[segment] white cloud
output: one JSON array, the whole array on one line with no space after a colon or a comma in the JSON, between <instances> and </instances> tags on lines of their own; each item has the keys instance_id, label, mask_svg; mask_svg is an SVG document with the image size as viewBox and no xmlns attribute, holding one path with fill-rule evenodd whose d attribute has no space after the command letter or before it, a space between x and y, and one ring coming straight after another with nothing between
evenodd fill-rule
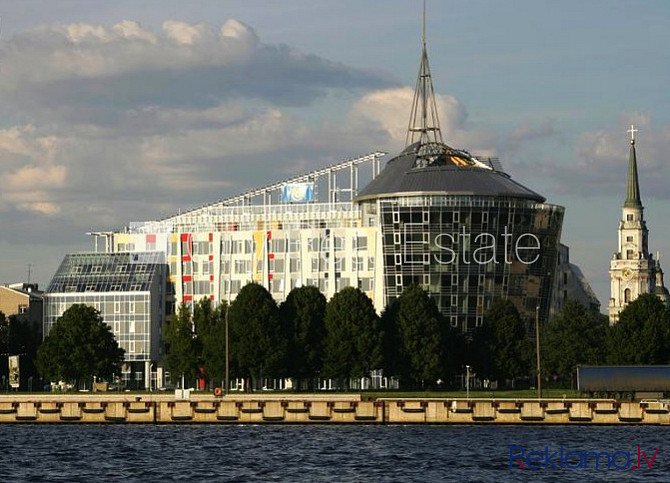
<instances>
[{"instance_id":1,"label":"white cloud","mask_svg":"<svg viewBox=\"0 0 670 483\"><path fill-rule=\"evenodd\" d=\"M367 126L369 130L376 126L386 134L390 146L397 150L402 149L405 144L414 91L411 87L403 87L378 90L366 94L354 104L350 116L349 121L353 127ZM468 114L462 103L452 95L435 94L436 103L443 141L457 148L469 150L482 155L492 155L495 151L495 139L490 135L480 130L468 126L467 121Z\"/></svg>"}]
</instances>

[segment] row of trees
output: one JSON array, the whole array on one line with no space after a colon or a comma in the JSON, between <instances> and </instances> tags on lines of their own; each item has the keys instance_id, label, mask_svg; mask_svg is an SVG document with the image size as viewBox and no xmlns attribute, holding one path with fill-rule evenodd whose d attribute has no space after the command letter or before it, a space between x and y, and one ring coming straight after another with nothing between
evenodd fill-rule
<instances>
[{"instance_id":1,"label":"row of trees","mask_svg":"<svg viewBox=\"0 0 670 483\"><path fill-rule=\"evenodd\" d=\"M498 381L501 386L520 378L535 379L535 343L514 305L508 300L495 301L485 315L483 325L468 336L453 331L426 292L417 286L410 286L378 316L369 298L357 288L347 288L338 293L328 302L315 286L295 288L278 307L267 290L258 284L246 285L230 306L224 302L215 309L207 298L197 303L192 315L186 305L181 306L166 333L167 352L166 367L174 374L194 378L202 367L211 383L218 385L225 378L225 318L229 318L230 377L258 378L291 376L306 381L319 377L343 380L369 375L370 370L383 369L385 374L399 377L403 388L431 388L440 380L452 386L463 382L455 376L465 373L464 368L468 364L477 378ZM576 302L568 302L557 318L541 328L543 378L559 387L575 387L576 366L580 364L662 364L670 362L670 312L658 298L652 295L643 295L621 312L619 324L610 327L605 316L591 312Z\"/></svg>"},{"instance_id":2,"label":"row of trees","mask_svg":"<svg viewBox=\"0 0 670 483\"><path fill-rule=\"evenodd\" d=\"M513 304L504 300L495 301L485 315L483 326L467 336L452 330L427 293L417 286L410 286L378 316L369 298L357 288L346 288L327 301L315 286L296 287L279 307L265 288L257 284L246 285L230 306L224 302L215 308L207 298L196 303L192 312L183 304L166 328L164 366L175 376L185 375L191 381L203 372L212 384L219 385L225 376L226 346L226 322L228 318L231 377L257 378L289 376L308 382L317 377L345 380L368 375L372 369L383 369L386 374L400 378L403 388L431 388L439 380L455 385L462 382L455 377L469 364L476 377L502 383L519 378L535 378L535 344L528 336L529 331ZM670 312L656 296L649 294L641 296L622 310L618 324L610 327L605 316L590 312L576 302L569 302L556 318L542 327L542 375L550 383L563 387L574 387L576 368L579 364L663 364L670 363ZM40 347L34 333L13 317L9 322L0 313L0 346L5 354L23 354L21 371L38 372L47 380L64 380L76 383L96 376L109 379L120 372L123 355L109 327L93 307L75 304L64 313Z\"/></svg>"},{"instance_id":3,"label":"row of trees","mask_svg":"<svg viewBox=\"0 0 670 483\"><path fill-rule=\"evenodd\" d=\"M559 315L541 328L541 366L542 376L550 385L566 388L576 388L576 370L578 365L650 365L670 363L670 312L663 302L653 294L644 294L628 305L621 313L617 324L610 326L606 316L589 311L575 301L569 301ZM478 375L494 380L503 381L530 375L535 377L536 351L534 341L522 336L527 332L513 305L507 301L500 301L493 305L486 315L484 324L474 335L472 341L473 366Z\"/></svg>"},{"instance_id":4,"label":"row of trees","mask_svg":"<svg viewBox=\"0 0 670 483\"><path fill-rule=\"evenodd\" d=\"M422 289L416 286L410 287L379 317L370 299L357 288L345 288L328 300L315 286L296 287L279 307L265 288L257 284L247 284L229 307L225 302L214 309L208 298L196 303L192 315L186 305L181 305L165 333L166 351L165 366L172 374L194 379L203 367L207 378L217 385L225 376L225 323L228 316L229 329L230 377L258 378L291 376L306 382L318 377L344 380L368 375L373 369L384 369L385 373L400 376L410 386L433 383L451 373L455 367L454 344L455 335L444 321L435 304Z\"/></svg>"}]
</instances>

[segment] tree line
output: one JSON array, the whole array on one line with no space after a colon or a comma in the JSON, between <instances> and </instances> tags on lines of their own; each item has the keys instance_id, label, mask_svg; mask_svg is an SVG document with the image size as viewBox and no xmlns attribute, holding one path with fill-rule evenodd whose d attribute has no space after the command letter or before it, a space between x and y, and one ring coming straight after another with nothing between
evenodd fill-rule
<instances>
[{"instance_id":1,"label":"tree line","mask_svg":"<svg viewBox=\"0 0 670 483\"><path fill-rule=\"evenodd\" d=\"M193 310L182 304L166 325L164 333L165 351L162 363L176 381L183 374L190 384L199 376L206 378L210 387L220 386L225 378L226 346L226 317L229 325L230 377L252 379L293 377L306 389L313 389L316 378L334 379L344 388L349 379L368 376L371 370L383 369L384 375L397 377L403 389L429 389L462 387L466 365L475 379L494 381L503 387L521 379L535 381L535 342L513 303L507 300L495 300L485 314L482 326L467 335L453 330L426 291L415 285L408 287L378 316L370 299L357 288L345 288L328 300L315 286L304 286L293 290L284 302L277 304L264 286L252 283L245 286L230 305L224 301L215 307L208 298L194 304ZM621 311L619 322L610 327L605 316L592 312L570 300L559 315L541 327L542 376L549 386L575 388L576 365L629 365L670 363L670 311L655 295L645 293ZM71 307L61 316L41 345L34 332L15 318L8 320L0 312L0 347L5 355L21 354L21 378L43 376L45 380L83 381L93 376L109 378L119 373L123 355L110 328L95 308L79 304Z\"/></svg>"},{"instance_id":2,"label":"tree line","mask_svg":"<svg viewBox=\"0 0 670 483\"><path fill-rule=\"evenodd\" d=\"M456 361L454 354L458 336L445 321L433 300L419 286L411 286L379 316L367 294L356 288L347 287L328 300L315 286L305 286L293 289L284 302L277 305L269 292L259 284L251 283L244 286L230 306L225 301L213 309L210 299L203 299L195 304L192 313L188 306L182 304L168 325L165 335L166 350L165 367L174 376L193 379L203 372L213 385L220 385L225 377L225 323L228 316L230 377L252 379L291 377L297 379L300 386L311 389L316 378L326 378L340 381L340 387L346 386L348 379L368 376L372 370L384 369L384 373L402 378L405 387L430 387L439 379L446 380L454 371Z\"/></svg>"},{"instance_id":3,"label":"tree line","mask_svg":"<svg viewBox=\"0 0 670 483\"><path fill-rule=\"evenodd\" d=\"M259 284L252 283L244 287L230 306L224 302L214 309L208 298L196 303L192 313L186 305L181 305L167 330L165 367L175 375L184 375L192 380L203 370L210 385L220 385L225 377L225 320L227 312L229 325L230 376L251 379L292 377L302 382L302 387L312 389L315 378L337 379L344 388L348 379L369 376L371 370L383 369L385 375L398 377L403 389L429 389L462 387L466 366L470 366L469 374L480 380L497 381L499 387L512 387L517 380L534 381L536 376L535 341L512 301L495 300L485 314L482 326L467 335L453 330L426 291L415 285L409 287L378 316L372 302L361 290L349 287L337 293L328 302L317 287L307 286L294 289L283 303L277 305L269 292ZM665 364L670 362L670 312L658 298L652 295L643 295L626 307L616 325L610 327L605 316L588 310L575 301L569 301L559 315L541 327L542 378L551 386L568 388L575 387L576 366L582 364Z\"/></svg>"}]
</instances>

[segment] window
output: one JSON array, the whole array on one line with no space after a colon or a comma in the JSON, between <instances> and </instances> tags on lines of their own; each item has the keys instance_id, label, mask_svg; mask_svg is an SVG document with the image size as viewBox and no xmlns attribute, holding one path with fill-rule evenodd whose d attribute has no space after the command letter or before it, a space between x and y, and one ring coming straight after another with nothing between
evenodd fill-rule
<instances>
[{"instance_id":1,"label":"window","mask_svg":"<svg viewBox=\"0 0 670 483\"><path fill-rule=\"evenodd\" d=\"M93 274L97 274L102 272L102 266L96 265L91 268L91 273Z\"/></svg>"},{"instance_id":2,"label":"window","mask_svg":"<svg viewBox=\"0 0 670 483\"><path fill-rule=\"evenodd\" d=\"M634 221L634 215L632 214L627 214L627 221Z\"/></svg>"},{"instance_id":3,"label":"window","mask_svg":"<svg viewBox=\"0 0 670 483\"><path fill-rule=\"evenodd\" d=\"M631 290L627 288L624 292L624 301L625 303L629 303L631 300Z\"/></svg>"},{"instance_id":4,"label":"window","mask_svg":"<svg viewBox=\"0 0 670 483\"><path fill-rule=\"evenodd\" d=\"M367 248L367 237L365 236L359 236L354 238L354 248L357 249L362 250L366 250Z\"/></svg>"},{"instance_id":5,"label":"window","mask_svg":"<svg viewBox=\"0 0 670 483\"><path fill-rule=\"evenodd\" d=\"M121 309L120 305L121 307L120 301L115 301L114 304L114 313L120 313Z\"/></svg>"},{"instance_id":6,"label":"window","mask_svg":"<svg viewBox=\"0 0 670 483\"><path fill-rule=\"evenodd\" d=\"M626 239L627 242L632 243L633 241L633 236L627 236Z\"/></svg>"},{"instance_id":7,"label":"window","mask_svg":"<svg viewBox=\"0 0 670 483\"><path fill-rule=\"evenodd\" d=\"M124 265L118 265L117 268L117 272L120 273L124 273L128 271L128 265L122 264Z\"/></svg>"},{"instance_id":8,"label":"window","mask_svg":"<svg viewBox=\"0 0 670 483\"><path fill-rule=\"evenodd\" d=\"M633 259L634 257L633 253L634 253L632 249L628 249L626 252L626 259Z\"/></svg>"},{"instance_id":9,"label":"window","mask_svg":"<svg viewBox=\"0 0 670 483\"><path fill-rule=\"evenodd\" d=\"M24 304L19 304L18 309L18 313L20 314L24 314L28 313L28 305Z\"/></svg>"},{"instance_id":10,"label":"window","mask_svg":"<svg viewBox=\"0 0 670 483\"><path fill-rule=\"evenodd\" d=\"M135 313L135 301L130 301L129 304L129 313Z\"/></svg>"}]
</instances>

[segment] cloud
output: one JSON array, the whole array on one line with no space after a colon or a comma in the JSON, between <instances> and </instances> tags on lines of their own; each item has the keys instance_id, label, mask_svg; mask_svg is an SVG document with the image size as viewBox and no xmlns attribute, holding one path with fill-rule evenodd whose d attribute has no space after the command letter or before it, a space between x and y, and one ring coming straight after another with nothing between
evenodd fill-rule
<instances>
[{"instance_id":1,"label":"cloud","mask_svg":"<svg viewBox=\"0 0 670 483\"><path fill-rule=\"evenodd\" d=\"M670 176L670 167L665 162L666 154L670 149L670 125L656 124L648 113L633 112L623 114L615 127L587 132L580 135L575 145L573 158L558 160L549 155L542 159L518 163L519 167L526 168L551 183L551 189L558 194L585 197L618 194L624 197L630 146L630 134L626 133L632 123L639 131L636 137L636 153L642 196L663 199L670 198L665 180ZM542 137L542 129L537 134ZM547 134L553 134L547 129Z\"/></svg>"},{"instance_id":2,"label":"cloud","mask_svg":"<svg viewBox=\"0 0 670 483\"><path fill-rule=\"evenodd\" d=\"M536 124L525 123L517 126L511 134L507 137L505 149L506 153L514 153L519 151L525 143L551 138L557 134L554 120L550 119L546 119L543 121Z\"/></svg>"},{"instance_id":3,"label":"cloud","mask_svg":"<svg viewBox=\"0 0 670 483\"><path fill-rule=\"evenodd\" d=\"M192 24L174 20L164 21L161 32L155 33L142 28L137 22L126 20L110 27L84 24L47 25L16 35L3 44L0 53L3 74L0 78L0 89L14 109L26 108L58 120L63 114L82 117L82 111L89 113L95 109L123 109L157 105L179 107L213 107L226 100L243 98L269 101L276 105L306 105L336 89L368 89L387 85L392 82L388 77L367 70L354 68L303 53L289 47L263 44L252 28L236 20L227 20L217 32L207 24Z\"/></svg>"},{"instance_id":4,"label":"cloud","mask_svg":"<svg viewBox=\"0 0 670 483\"><path fill-rule=\"evenodd\" d=\"M397 150L402 149L405 145L407 130L414 92L411 87L400 87L372 91L364 95L353 105L350 115L349 121L352 126L363 126L368 130L376 128L382 132L386 137L390 146ZM468 114L463 104L452 95L436 94L436 103L443 141L454 147L473 151L482 154L492 154L495 150L495 142L493 137L482 131L468 126Z\"/></svg>"}]
</instances>

